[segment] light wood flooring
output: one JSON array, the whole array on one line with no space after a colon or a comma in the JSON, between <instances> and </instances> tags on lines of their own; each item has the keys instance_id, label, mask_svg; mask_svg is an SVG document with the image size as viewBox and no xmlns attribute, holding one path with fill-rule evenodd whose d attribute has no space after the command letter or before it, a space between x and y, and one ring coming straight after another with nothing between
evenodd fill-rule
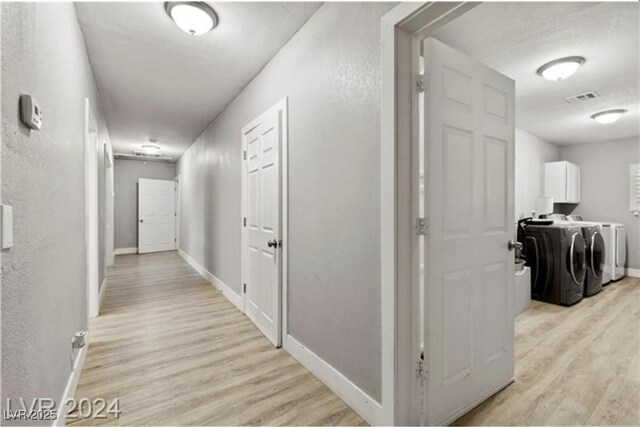
<instances>
[{"instance_id":1,"label":"light wood flooring","mask_svg":"<svg viewBox=\"0 0 640 427\"><path fill-rule=\"evenodd\" d=\"M352 425L365 423L335 395L284 351L273 347L243 315L174 252L156 254L117 256L115 265L109 269L108 285L99 317L91 321L88 354L75 398L120 398L122 418L69 420L71 425L277 425ZM640 425L640 279L627 278L608 286L599 294L568 308L536 302L516 322L516 377L515 382L457 421L457 425Z\"/></svg>"},{"instance_id":2,"label":"light wood flooring","mask_svg":"<svg viewBox=\"0 0 640 427\"><path fill-rule=\"evenodd\" d=\"M108 272L108 284L99 317L90 322L90 344L75 399L89 398L120 399L121 417L104 419L67 419L68 425L364 425L364 421L315 377L282 349L275 349L243 314L174 252L119 256Z\"/></svg>"},{"instance_id":3,"label":"light wood flooring","mask_svg":"<svg viewBox=\"0 0 640 427\"><path fill-rule=\"evenodd\" d=\"M640 279L626 278L607 286L598 294L567 308L534 301L531 308L517 318L515 346L515 382L457 421L457 425L640 425Z\"/></svg>"}]
</instances>

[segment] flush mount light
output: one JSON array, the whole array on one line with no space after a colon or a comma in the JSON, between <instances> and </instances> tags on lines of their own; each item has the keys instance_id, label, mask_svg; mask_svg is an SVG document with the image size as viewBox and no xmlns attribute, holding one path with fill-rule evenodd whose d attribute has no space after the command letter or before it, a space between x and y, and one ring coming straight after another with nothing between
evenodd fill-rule
<instances>
[{"instance_id":1,"label":"flush mount light","mask_svg":"<svg viewBox=\"0 0 640 427\"><path fill-rule=\"evenodd\" d=\"M145 144L140 147L144 150L145 153L149 154L153 154L157 153L160 149L160 147L154 144Z\"/></svg>"},{"instance_id":2,"label":"flush mount light","mask_svg":"<svg viewBox=\"0 0 640 427\"><path fill-rule=\"evenodd\" d=\"M585 58L578 56L572 56L570 57L562 58L546 63L537 70L537 74L546 79L552 81L558 81L566 79L575 73L580 66L584 64Z\"/></svg>"},{"instance_id":3,"label":"flush mount light","mask_svg":"<svg viewBox=\"0 0 640 427\"><path fill-rule=\"evenodd\" d=\"M628 111L624 109L611 109L613 110L608 110L597 113L592 115L591 118L597 122L601 124L608 124L616 122L623 114Z\"/></svg>"},{"instance_id":4,"label":"flush mount light","mask_svg":"<svg viewBox=\"0 0 640 427\"><path fill-rule=\"evenodd\" d=\"M217 26L218 20L216 13L210 6L203 2L187 2L175 1L175 2L165 2L165 9L167 13L176 24L180 28L187 33L193 35L201 35L207 33Z\"/></svg>"}]
</instances>

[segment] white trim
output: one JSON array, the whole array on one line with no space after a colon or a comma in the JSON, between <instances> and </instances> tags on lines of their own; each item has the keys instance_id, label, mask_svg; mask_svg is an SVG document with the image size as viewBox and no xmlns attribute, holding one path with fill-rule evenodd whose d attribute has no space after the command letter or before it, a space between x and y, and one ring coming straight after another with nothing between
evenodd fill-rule
<instances>
[{"instance_id":1,"label":"white trim","mask_svg":"<svg viewBox=\"0 0 640 427\"><path fill-rule=\"evenodd\" d=\"M640 278L640 269L628 268L626 270L626 275L630 277L639 278Z\"/></svg>"},{"instance_id":2,"label":"white trim","mask_svg":"<svg viewBox=\"0 0 640 427\"><path fill-rule=\"evenodd\" d=\"M117 255L130 254L134 254L138 253L138 248L136 247L130 247L126 248L116 248L114 251L114 256Z\"/></svg>"},{"instance_id":3,"label":"white trim","mask_svg":"<svg viewBox=\"0 0 640 427\"><path fill-rule=\"evenodd\" d=\"M87 298L87 314L89 318L97 317L98 313L99 298L98 294L99 266L99 242L98 193L98 150L99 138L97 122L89 98L85 98L85 126L84 130L85 168L85 239ZM95 143L91 144L91 134L95 134Z\"/></svg>"},{"instance_id":4,"label":"white trim","mask_svg":"<svg viewBox=\"0 0 640 427\"><path fill-rule=\"evenodd\" d=\"M284 337L284 347L286 351L321 381L364 419L371 425L379 425L383 424L382 407L378 402L367 394L336 369L290 335Z\"/></svg>"},{"instance_id":5,"label":"white trim","mask_svg":"<svg viewBox=\"0 0 640 427\"><path fill-rule=\"evenodd\" d=\"M57 416L52 425L54 427L66 425L66 412L63 416L62 411L66 409L65 403L67 399L74 397L86 357L89 342L88 335L85 338L85 346L80 349L77 354L73 369L70 374L62 396L57 405Z\"/></svg>"},{"instance_id":6,"label":"white trim","mask_svg":"<svg viewBox=\"0 0 640 427\"><path fill-rule=\"evenodd\" d=\"M417 40L425 37L432 31L457 17L479 4L475 2L403 2L387 13L381 20L381 132L380 219L381 253L381 306L382 422L387 425L416 423L417 408L412 408L409 402L417 393L414 373L416 366L413 361L417 360L411 337L416 337L411 305L407 306L407 301L413 301L414 274L398 274L417 267L413 265L411 256L404 256L409 251L413 252L413 217L411 180L407 180L407 174L411 174L412 164L411 148L414 134L411 129L406 129L413 107L413 92L417 70L410 69L415 61L410 52Z\"/></svg>"},{"instance_id":7,"label":"white trim","mask_svg":"<svg viewBox=\"0 0 640 427\"><path fill-rule=\"evenodd\" d=\"M100 287L99 295L98 312L98 314L104 297L104 296L107 285L107 278L106 275Z\"/></svg>"},{"instance_id":8,"label":"white trim","mask_svg":"<svg viewBox=\"0 0 640 427\"><path fill-rule=\"evenodd\" d=\"M175 203L175 238L176 242L175 245L175 249L180 250L180 243L181 227L180 229L181 221L181 194L182 190L181 185L181 175L179 174L173 179L176 183L175 198L176 202Z\"/></svg>"},{"instance_id":9,"label":"white trim","mask_svg":"<svg viewBox=\"0 0 640 427\"><path fill-rule=\"evenodd\" d=\"M247 282L245 269L246 263L246 253L247 231L243 223L244 219L247 215L247 199L246 162L243 157L243 153L247 148L244 143L244 135L257 126L263 115L274 110L278 111L281 121L280 162L280 185L281 207L280 211L282 250L280 299L281 313L281 326L280 337L283 342L288 333L287 317L288 285L288 172L288 97L285 97L246 125L242 127L241 132L241 214L240 220L241 234L241 279L243 284ZM245 295L243 291L242 296L242 311L245 312Z\"/></svg>"},{"instance_id":10,"label":"white trim","mask_svg":"<svg viewBox=\"0 0 640 427\"><path fill-rule=\"evenodd\" d=\"M227 285L201 265L185 252L179 249L178 252L181 257L204 278L208 281L217 289L235 306L241 311L243 311L243 300L242 296L236 293Z\"/></svg>"}]
</instances>

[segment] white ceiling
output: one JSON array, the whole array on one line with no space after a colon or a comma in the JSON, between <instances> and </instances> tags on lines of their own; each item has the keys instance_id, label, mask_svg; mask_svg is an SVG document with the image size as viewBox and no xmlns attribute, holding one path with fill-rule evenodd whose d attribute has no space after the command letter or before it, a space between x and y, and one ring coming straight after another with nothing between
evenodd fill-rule
<instances>
[{"instance_id":1,"label":"white ceiling","mask_svg":"<svg viewBox=\"0 0 640 427\"><path fill-rule=\"evenodd\" d=\"M273 2L258 3L236 2L209 3L219 15L219 25L211 32L199 37L190 36L179 29L167 15L161 2L120 3L116 2L77 2L76 9L105 112L114 151L129 153L151 138L157 139L164 155L177 159L225 107L269 61L318 8L321 3L295 3Z\"/></svg>"},{"instance_id":2,"label":"white ceiling","mask_svg":"<svg viewBox=\"0 0 640 427\"><path fill-rule=\"evenodd\" d=\"M435 32L435 37L461 51L468 54L516 81L516 125L550 142L562 145L596 142L640 135L639 86L640 78L639 33L640 4L636 3L504 3L498 2L482 4ZM558 82L547 81L537 75L536 70L545 63L558 58L576 55L586 57L586 63L569 79ZM617 123L602 126L589 117L600 110L622 108L630 110ZM567 103L564 98L593 90L597 91L602 97L575 105Z\"/></svg>"}]
</instances>

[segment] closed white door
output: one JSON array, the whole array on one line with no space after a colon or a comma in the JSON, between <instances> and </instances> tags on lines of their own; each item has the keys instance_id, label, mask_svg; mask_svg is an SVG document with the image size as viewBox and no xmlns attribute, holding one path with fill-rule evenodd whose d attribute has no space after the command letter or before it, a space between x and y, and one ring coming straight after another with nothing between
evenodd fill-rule
<instances>
[{"instance_id":1,"label":"closed white door","mask_svg":"<svg viewBox=\"0 0 640 427\"><path fill-rule=\"evenodd\" d=\"M243 136L243 144L246 161L245 170L246 196L244 253L245 301L245 313L277 348L281 345L281 199L280 151L282 132L281 111L276 108L272 108L246 127Z\"/></svg>"},{"instance_id":2,"label":"closed white door","mask_svg":"<svg viewBox=\"0 0 640 427\"><path fill-rule=\"evenodd\" d=\"M424 210L428 226L425 246L424 325L425 360L427 372L423 420L428 425L448 424L512 381L514 373L514 332L513 307L514 253L509 250L508 242L514 238L514 81L434 39L428 39L423 42L425 66L425 105L424 162L426 169L426 189Z\"/></svg>"},{"instance_id":3,"label":"closed white door","mask_svg":"<svg viewBox=\"0 0 640 427\"><path fill-rule=\"evenodd\" d=\"M175 182L167 180L139 179L138 186L138 253L146 253L171 250L175 249Z\"/></svg>"}]
</instances>

